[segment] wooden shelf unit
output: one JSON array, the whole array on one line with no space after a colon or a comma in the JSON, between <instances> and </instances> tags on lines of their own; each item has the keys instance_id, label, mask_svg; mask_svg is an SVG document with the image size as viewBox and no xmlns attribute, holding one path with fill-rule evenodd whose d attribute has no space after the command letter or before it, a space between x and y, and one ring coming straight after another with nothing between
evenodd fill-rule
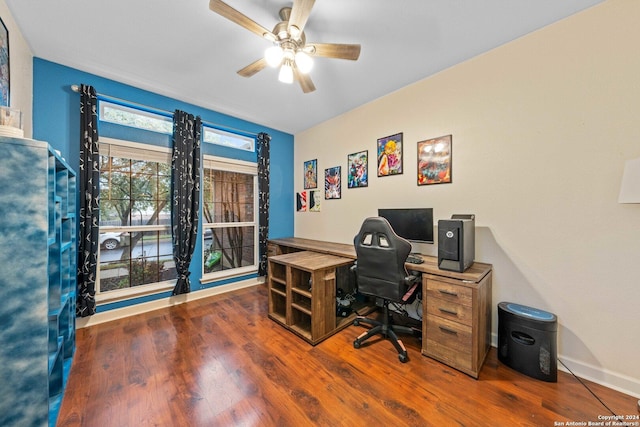
<instances>
[{"instance_id":1,"label":"wooden shelf unit","mask_svg":"<svg viewBox=\"0 0 640 427\"><path fill-rule=\"evenodd\" d=\"M354 318L338 318L336 314L336 292L338 273L338 269L351 266L354 259L307 251L298 251L285 254L270 256L268 260L268 281L269 317L287 328L313 345L325 339L350 323Z\"/></svg>"}]
</instances>

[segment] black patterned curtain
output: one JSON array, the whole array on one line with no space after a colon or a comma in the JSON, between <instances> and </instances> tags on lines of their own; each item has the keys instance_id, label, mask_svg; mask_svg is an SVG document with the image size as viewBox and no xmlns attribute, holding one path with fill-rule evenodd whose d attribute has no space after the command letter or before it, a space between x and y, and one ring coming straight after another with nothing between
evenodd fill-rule
<instances>
[{"instance_id":1,"label":"black patterned curtain","mask_svg":"<svg viewBox=\"0 0 640 427\"><path fill-rule=\"evenodd\" d=\"M95 292L99 230L99 157L97 119L97 98L95 88L82 84L80 88L80 120L81 132L79 170L79 190L80 202L78 236L77 301L76 312L78 317L89 316L96 313Z\"/></svg>"},{"instance_id":2,"label":"black patterned curtain","mask_svg":"<svg viewBox=\"0 0 640 427\"><path fill-rule=\"evenodd\" d=\"M171 215L172 225L173 255L178 276L177 282L173 290L173 295L181 294L190 292L189 269L196 242L200 192L200 157L201 119L183 111L176 110L173 117L172 189L172 202Z\"/></svg>"},{"instance_id":3,"label":"black patterned curtain","mask_svg":"<svg viewBox=\"0 0 640 427\"><path fill-rule=\"evenodd\" d=\"M258 180L259 202L259 267L258 274L265 277L267 273L267 246L269 226L269 186L270 164L270 143L271 137L266 133L263 132L258 134L257 138L258 148Z\"/></svg>"}]
</instances>

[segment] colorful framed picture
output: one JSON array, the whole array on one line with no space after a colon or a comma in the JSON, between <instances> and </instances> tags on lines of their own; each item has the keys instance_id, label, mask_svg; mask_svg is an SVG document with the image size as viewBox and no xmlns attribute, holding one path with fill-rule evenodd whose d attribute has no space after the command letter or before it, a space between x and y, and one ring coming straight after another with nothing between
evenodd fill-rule
<instances>
[{"instance_id":1,"label":"colorful framed picture","mask_svg":"<svg viewBox=\"0 0 640 427\"><path fill-rule=\"evenodd\" d=\"M322 191L320 190L313 190L308 193L310 193L309 198L309 211L312 212L320 212L321 210Z\"/></svg>"},{"instance_id":2,"label":"colorful framed picture","mask_svg":"<svg viewBox=\"0 0 640 427\"><path fill-rule=\"evenodd\" d=\"M398 175L403 173L403 133L400 133L378 139L377 142L377 157L378 177L394 175Z\"/></svg>"},{"instance_id":3,"label":"colorful framed picture","mask_svg":"<svg viewBox=\"0 0 640 427\"><path fill-rule=\"evenodd\" d=\"M359 152L348 155L348 188L368 187L368 150Z\"/></svg>"},{"instance_id":4,"label":"colorful framed picture","mask_svg":"<svg viewBox=\"0 0 640 427\"><path fill-rule=\"evenodd\" d=\"M0 106L8 107L10 104L10 75L9 52L9 37L7 28L0 17Z\"/></svg>"},{"instance_id":5,"label":"colorful framed picture","mask_svg":"<svg viewBox=\"0 0 640 427\"><path fill-rule=\"evenodd\" d=\"M317 188L317 159L306 161L304 163L304 189L310 189Z\"/></svg>"},{"instance_id":6,"label":"colorful framed picture","mask_svg":"<svg viewBox=\"0 0 640 427\"><path fill-rule=\"evenodd\" d=\"M341 199L341 166L336 166L326 169L325 170L325 199Z\"/></svg>"},{"instance_id":7,"label":"colorful framed picture","mask_svg":"<svg viewBox=\"0 0 640 427\"><path fill-rule=\"evenodd\" d=\"M307 209L307 191L303 191L296 194L296 211L299 212L305 212Z\"/></svg>"},{"instance_id":8,"label":"colorful framed picture","mask_svg":"<svg viewBox=\"0 0 640 427\"><path fill-rule=\"evenodd\" d=\"M417 182L418 186L425 185L447 183L452 183L452 135L448 135L423 141L418 142L417 147L418 151L417 156Z\"/></svg>"}]
</instances>

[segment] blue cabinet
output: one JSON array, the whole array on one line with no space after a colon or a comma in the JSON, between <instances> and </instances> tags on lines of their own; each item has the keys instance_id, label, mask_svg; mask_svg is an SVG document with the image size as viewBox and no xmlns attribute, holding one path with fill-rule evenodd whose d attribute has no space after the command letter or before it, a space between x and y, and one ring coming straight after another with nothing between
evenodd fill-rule
<instances>
[{"instance_id":1,"label":"blue cabinet","mask_svg":"<svg viewBox=\"0 0 640 427\"><path fill-rule=\"evenodd\" d=\"M28 139L0 137L0 398L0 425L54 426L62 398L75 347L76 263L76 174L47 143Z\"/></svg>"}]
</instances>

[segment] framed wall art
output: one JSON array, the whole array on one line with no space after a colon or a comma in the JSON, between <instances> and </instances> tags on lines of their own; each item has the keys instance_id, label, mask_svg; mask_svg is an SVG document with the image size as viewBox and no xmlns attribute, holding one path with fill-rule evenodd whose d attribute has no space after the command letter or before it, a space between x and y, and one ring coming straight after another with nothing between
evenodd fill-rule
<instances>
[{"instance_id":1,"label":"framed wall art","mask_svg":"<svg viewBox=\"0 0 640 427\"><path fill-rule=\"evenodd\" d=\"M309 196L309 211L312 212L320 212L321 210L321 204L322 194L321 190L311 190Z\"/></svg>"},{"instance_id":2,"label":"framed wall art","mask_svg":"<svg viewBox=\"0 0 640 427\"><path fill-rule=\"evenodd\" d=\"M336 166L326 169L325 170L325 199L341 199L341 166Z\"/></svg>"},{"instance_id":3,"label":"framed wall art","mask_svg":"<svg viewBox=\"0 0 640 427\"><path fill-rule=\"evenodd\" d=\"M378 177L394 175L398 175L403 173L403 133L400 133L378 139L377 142L377 159Z\"/></svg>"},{"instance_id":4,"label":"framed wall art","mask_svg":"<svg viewBox=\"0 0 640 427\"><path fill-rule=\"evenodd\" d=\"M304 189L310 189L317 188L317 159L312 160L304 161Z\"/></svg>"},{"instance_id":5,"label":"framed wall art","mask_svg":"<svg viewBox=\"0 0 640 427\"><path fill-rule=\"evenodd\" d=\"M296 194L296 211L299 212L305 212L307 209L307 191L303 191Z\"/></svg>"},{"instance_id":6,"label":"framed wall art","mask_svg":"<svg viewBox=\"0 0 640 427\"><path fill-rule=\"evenodd\" d=\"M418 142L417 147L418 151L417 156L417 182L419 186L424 185L447 183L452 183L452 135L448 135L423 141Z\"/></svg>"},{"instance_id":7,"label":"framed wall art","mask_svg":"<svg viewBox=\"0 0 640 427\"><path fill-rule=\"evenodd\" d=\"M9 37L7 28L0 17L0 106L9 107L10 95L10 75L9 52Z\"/></svg>"},{"instance_id":8,"label":"framed wall art","mask_svg":"<svg viewBox=\"0 0 640 427\"><path fill-rule=\"evenodd\" d=\"M348 188L368 187L368 150L359 152L348 155Z\"/></svg>"}]
</instances>

